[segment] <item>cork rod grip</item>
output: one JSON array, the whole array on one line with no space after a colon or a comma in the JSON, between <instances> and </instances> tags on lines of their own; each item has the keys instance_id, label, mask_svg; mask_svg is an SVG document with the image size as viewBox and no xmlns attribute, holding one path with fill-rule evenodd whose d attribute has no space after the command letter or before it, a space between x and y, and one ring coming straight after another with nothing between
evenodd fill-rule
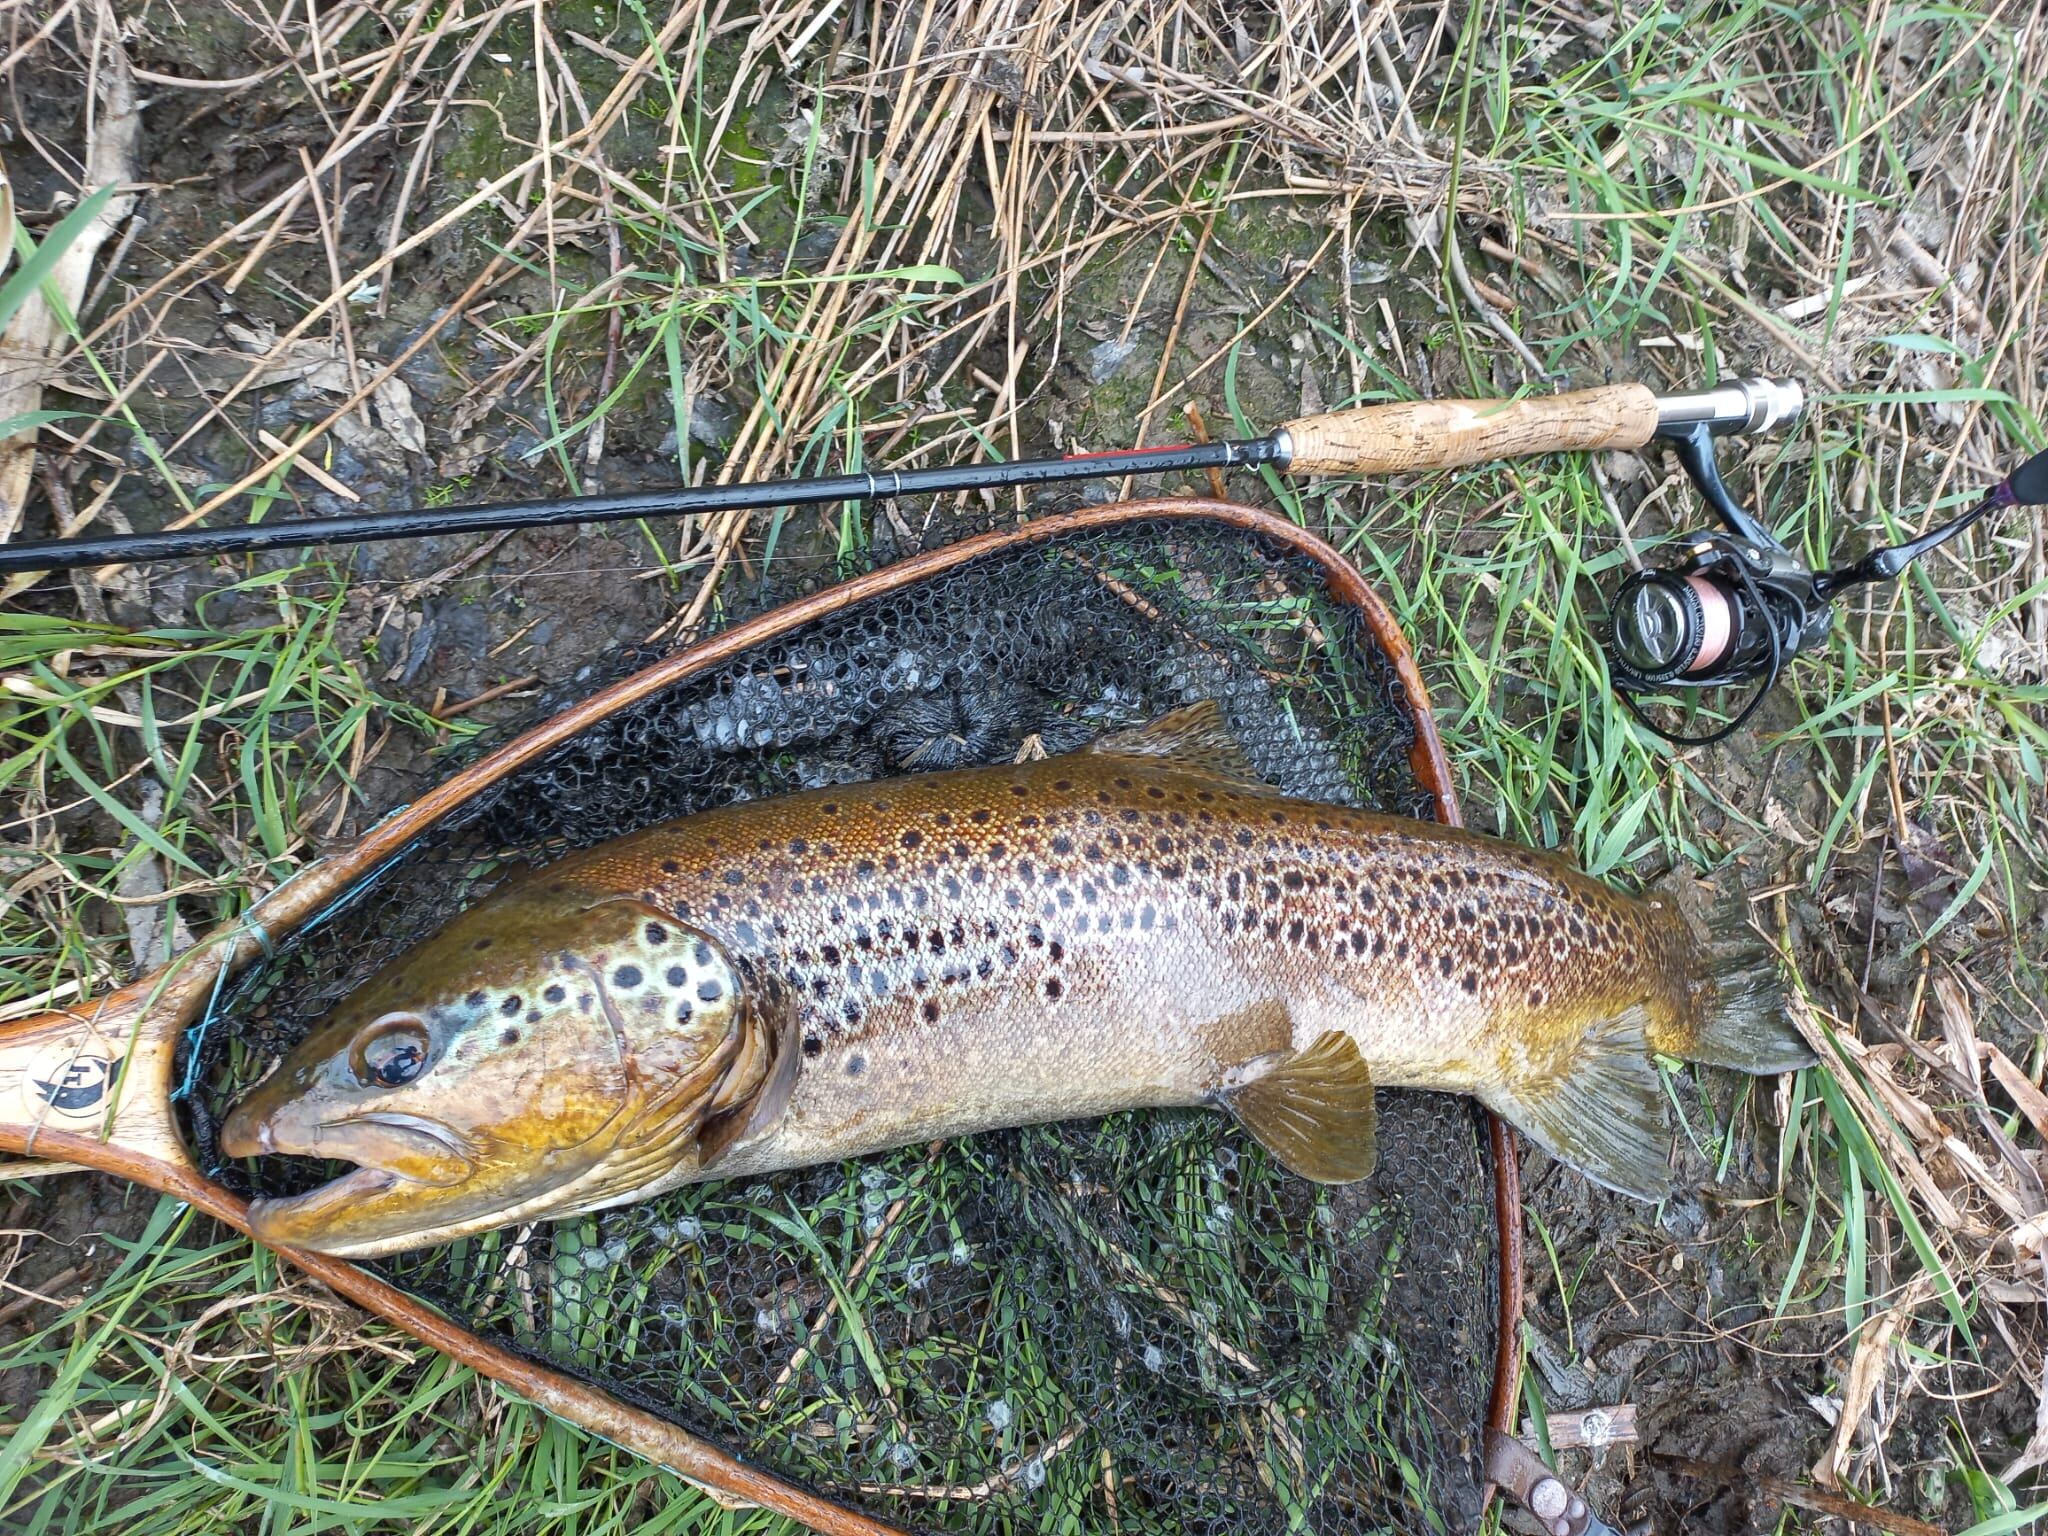
<instances>
[{"instance_id":1,"label":"cork rod grip","mask_svg":"<svg viewBox=\"0 0 2048 1536\"><path fill-rule=\"evenodd\" d=\"M1642 384L1630 383L1510 401L1440 400L1366 406L1299 419L1285 425L1293 448L1286 467L1292 473L1386 473L1462 466L1492 460L1546 452L1640 447L1654 435L1659 420L1656 396Z\"/></svg>"}]
</instances>

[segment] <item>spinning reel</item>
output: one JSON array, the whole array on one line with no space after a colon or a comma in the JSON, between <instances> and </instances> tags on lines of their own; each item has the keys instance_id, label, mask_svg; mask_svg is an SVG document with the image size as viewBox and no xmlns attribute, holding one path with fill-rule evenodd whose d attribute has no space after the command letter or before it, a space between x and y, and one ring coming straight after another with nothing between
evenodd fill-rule
<instances>
[{"instance_id":1,"label":"spinning reel","mask_svg":"<svg viewBox=\"0 0 2048 1536\"><path fill-rule=\"evenodd\" d=\"M1834 597L1853 585L1895 578L1917 557L1953 538L1992 510L2015 505L2048 505L2048 451L2032 457L1952 522L1905 543L1876 549L1844 568L1815 572L1734 500L1719 473L1713 441L1719 435L1767 430L1795 417L1805 402L1797 383L1743 378L1702 394L1661 399L1658 430L1724 526L1687 536L1679 564L1634 572L1617 589L1610 611L1610 674L1624 704L1652 732L1679 745L1705 745L1721 740L1747 722L1794 656L1821 643L1832 625ZM1641 700L1650 695L1717 689L1752 682L1758 687L1738 714L1711 733L1685 736L1651 718Z\"/></svg>"}]
</instances>

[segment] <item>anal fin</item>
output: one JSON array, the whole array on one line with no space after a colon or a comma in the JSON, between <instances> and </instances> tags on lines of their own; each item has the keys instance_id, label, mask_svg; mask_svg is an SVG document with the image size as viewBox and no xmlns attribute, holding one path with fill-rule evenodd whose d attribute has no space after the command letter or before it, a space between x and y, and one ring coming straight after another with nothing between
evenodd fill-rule
<instances>
[{"instance_id":1,"label":"anal fin","mask_svg":"<svg viewBox=\"0 0 2048 1536\"><path fill-rule=\"evenodd\" d=\"M1604 1186L1641 1199L1660 1200L1670 1193L1669 1127L1662 1081L1649 1056L1649 1014L1640 1004L1589 1026L1566 1061L1548 1067L1540 1077L1519 1081L1512 1078L1487 1098L1493 1108L1556 1158Z\"/></svg>"},{"instance_id":2,"label":"anal fin","mask_svg":"<svg viewBox=\"0 0 2048 1536\"><path fill-rule=\"evenodd\" d=\"M1374 1088L1370 1072L1351 1036L1335 1030L1325 1032L1306 1049L1288 1054L1267 1072L1239 1086L1227 1087L1219 1096L1257 1140L1291 1172L1318 1183L1347 1183L1370 1176L1377 1163Z\"/></svg>"}]
</instances>

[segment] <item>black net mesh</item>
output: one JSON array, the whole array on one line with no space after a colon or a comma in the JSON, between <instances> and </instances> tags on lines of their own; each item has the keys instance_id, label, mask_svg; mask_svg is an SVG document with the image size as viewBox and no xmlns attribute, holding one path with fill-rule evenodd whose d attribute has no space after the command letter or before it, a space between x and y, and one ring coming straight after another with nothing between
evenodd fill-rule
<instances>
[{"instance_id":1,"label":"black net mesh","mask_svg":"<svg viewBox=\"0 0 2048 1536\"><path fill-rule=\"evenodd\" d=\"M1330 1190L1287 1176L1222 1115L1146 1113L1000 1134L745 1182L698 1186L619 1210L505 1231L370 1266L485 1335L660 1413L762 1465L884 1518L929 1531L1469 1531L1480 1517L1476 1452L1491 1379L1496 1301L1490 1159L1480 1115L1463 1100L1392 1092L1381 1096L1381 1170L1365 1184ZM350 988L518 866L706 807L823 784L1075 748L1105 729L1215 698L1265 776L1296 795L1429 816L1407 758L1413 734L1398 686L1357 613L1325 595L1314 563L1218 522L1151 521L996 555L841 611L613 714L457 811L230 986L188 1042L183 1110L203 1167L241 1193L296 1193L335 1170L270 1158L252 1168L219 1159L212 1129L233 1099Z\"/></svg>"}]
</instances>

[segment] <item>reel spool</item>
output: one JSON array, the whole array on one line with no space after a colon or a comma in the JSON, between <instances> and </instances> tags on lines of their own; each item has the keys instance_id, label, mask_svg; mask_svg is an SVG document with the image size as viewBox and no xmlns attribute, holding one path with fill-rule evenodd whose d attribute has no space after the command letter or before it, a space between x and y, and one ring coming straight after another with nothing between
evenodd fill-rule
<instances>
[{"instance_id":1,"label":"reel spool","mask_svg":"<svg viewBox=\"0 0 2048 1536\"><path fill-rule=\"evenodd\" d=\"M1833 624L1833 599L1853 585L1897 578L1918 557L1955 537L1990 512L2014 505L2048 505L2048 452L2032 457L1953 521L1913 540L1874 550L1851 565L1819 573L1810 569L1730 494L1719 473L1713 439L1724 432L1751 430L1731 414L1663 427L1661 432L1724 528L1687 535L1680 560L1672 566L1639 570L1623 580L1609 606L1609 674L1625 707L1653 733L1683 747L1721 741L1748 721L1796 655L1821 644ZM1688 735L1663 725L1643 707L1647 696L1737 687L1754 682L1754 693L1727 723L1706 734ZM1776 415L1758 403L1766 427L1797 412L1801 404L1798 388L1741 380L1736 390L1762 384L1783 390Z\"/></svg>"}]
</instances>

